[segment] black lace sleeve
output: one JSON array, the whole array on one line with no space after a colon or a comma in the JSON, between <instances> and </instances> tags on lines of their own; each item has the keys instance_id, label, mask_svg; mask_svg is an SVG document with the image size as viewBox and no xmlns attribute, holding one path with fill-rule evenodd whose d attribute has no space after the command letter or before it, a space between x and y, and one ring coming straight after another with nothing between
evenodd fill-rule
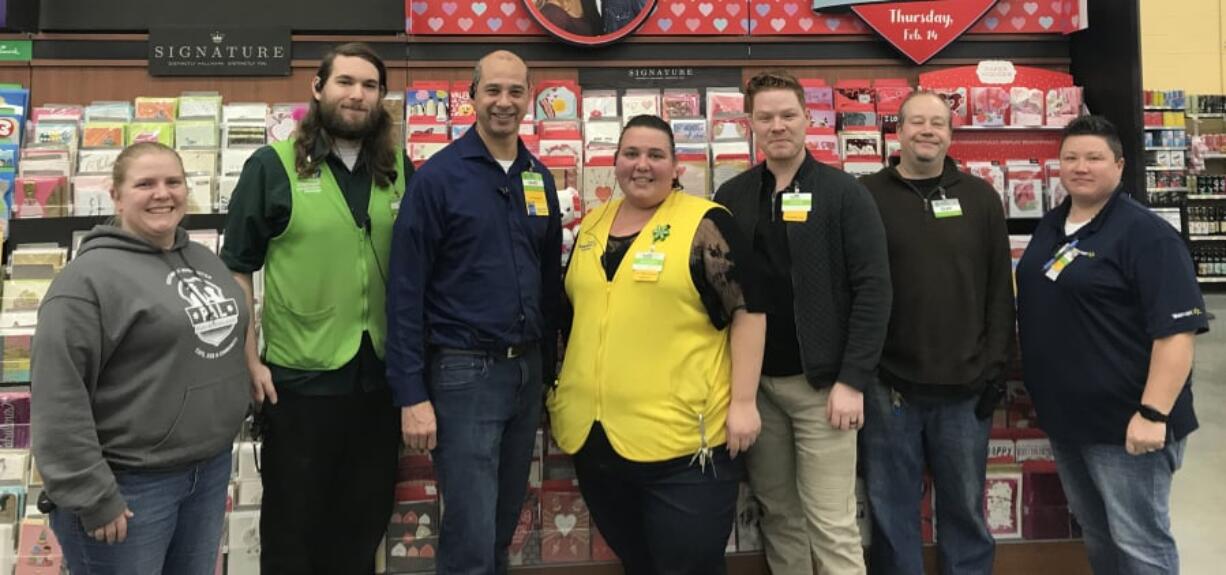
<instances>
[{"instance_id":1,"label":"black lace sleeve","mask_svg":"<svg viewBox=\"0 0 1226 575\"><path fill-rule=\"evenodd\" d=\"M758 273L754 266L751 248L730 213L720 207L707 212L699 226L691 249L690 266L693 280L712 323L718 330L729 325L735 310L743 308L751 312L764 312L765 306Z\"/></svg>"}]
</instances>

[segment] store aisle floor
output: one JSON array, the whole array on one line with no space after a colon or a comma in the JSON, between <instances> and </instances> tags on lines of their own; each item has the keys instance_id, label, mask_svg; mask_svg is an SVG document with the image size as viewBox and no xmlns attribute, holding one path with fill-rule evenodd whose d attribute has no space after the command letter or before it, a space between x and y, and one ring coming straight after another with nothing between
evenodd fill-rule
<instances>
[{"instance_id":1,"label":"store aisle floor","mask_svg":"<svg viewBox=\"0 0 1226 575\"><path fill-rule=\"evenodd\" d=\"M1226 489L1222 488L1226 480L1226 294L1206 294L1206 305L1217 319L1210 324L1210 333L1198 337L1195 367L1195 406L1201 428L1190 436L1182 469L1175 476L1171 506L1173 528L1180 551L1182 572L1187 575L1209 575L1226 572L1226 546L1222 535L1226 532Z\"/></svg>"}]
</instances>

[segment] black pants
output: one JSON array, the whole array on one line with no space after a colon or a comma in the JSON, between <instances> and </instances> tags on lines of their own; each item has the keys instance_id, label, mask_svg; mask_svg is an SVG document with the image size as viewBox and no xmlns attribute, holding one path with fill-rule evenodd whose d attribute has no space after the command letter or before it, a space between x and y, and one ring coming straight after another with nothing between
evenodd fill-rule
<instances>
[{"instance_id":1,"label":"black pants","mask_svg":"<svg viewBox=\"0 0 1226 575\"><path fill-rule=\"evenodd\" d=\"M263 405L264 435L261 453L263 496L260 520L261 572L272 575L365 575L374 573L374 556L388 525L393 505L399 446L399 415L387 390L339 396L304 396L281 391L277 405Z\"/></svg>"},{"instance_id":2,"label":"black pants","mask_svg":"<svg viewBox=\"0 0 1226 575\"><path fill-rule=\"evenodd\" d=\"M584 446L574 457L579 487L597 527L611 548L621 560L627 575L721 575L726 573L725 551L735 516L738 488L743 472L739 461L733 463L723 445L716 449L714 466L709 461L704 472L696 462L691 466L689 456L661 462L643 463L629 461L614 452L601 425L596 423Z\"/></svg>"}]
</instances>

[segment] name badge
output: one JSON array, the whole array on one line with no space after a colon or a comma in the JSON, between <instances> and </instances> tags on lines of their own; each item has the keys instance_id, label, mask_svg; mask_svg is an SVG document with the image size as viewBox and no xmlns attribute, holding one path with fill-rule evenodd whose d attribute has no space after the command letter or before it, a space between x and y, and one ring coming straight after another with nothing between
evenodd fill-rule
<instances>
[{"instance_id":1,"label":"name badge","mask_svg":"<svg viewBox=\"0 0 1226 575\"><path fill-rule=\"evenodd\" d=\"M521 178L523 186L525 202L529 216L549 216L549 211L543 176L535 172L523 172Z\"/></svg>"},{"instance_id":2,"label":"name badge","mask_svg":"<svg viewBox=\"0 0 1226 575\"><path fill-rule=\"evenodd\" d=\"M398 215L401 203L401 198L398 197L390 203L390 210L394 220Z\"/></svg>"},{"instance_id":3,"label":"name badge","mask_svg":"<svg viewBox=\"0 0 1226 575\"><path fill-rule=\"evenodd\" d=\"M300 179L298 182L298 188L301 193L318 193L322 191L322 186L320 178L311 178L309 179Z\"/></svg>"},{"instance_id":4,"label":"name badge","mask_svg":"<svg viewBox=\"0 0 1226 575\"><path fill-rule=\"evenodd\" d=\"M1056 281L1064 269L1083 253L1076 248L1078 239L1061 247L1052 258L1044 264L1045 276L1052 281Z\"/></svg>"},{"instance_id":5,"label":"name badge","mask_svg":"<svg viewBox=\"0 0 1226 575\"><path fill-rule=\"evenodd\" d=\"M781 209L784 221L789 222L805 222L812 209L812 193L785 193L781 195Z\"/></svg>"},{"instance_id":6,"label":"name badge","mask_svg":"<svg viewBox=\"0 0 1226 575\"><path fill-rule=\"evenodd\" d=\"M940 219L956 217L961 217L963 213L961 208L959 199L955 198L935 200L931 203L934 215L936 219Z\"/></svg>"},{"instance_id":7,"label":"name badge","mask_svg":"<svg viewBox=\"0 0 1226 575\"><path fill-rule=\"evenodd\" d=\"M649 282L657 282L663 270L665 257L664 253L652 251L640 252L635 254L632 266L633 276L636 281Z\"/></svg>"}]
</instances>

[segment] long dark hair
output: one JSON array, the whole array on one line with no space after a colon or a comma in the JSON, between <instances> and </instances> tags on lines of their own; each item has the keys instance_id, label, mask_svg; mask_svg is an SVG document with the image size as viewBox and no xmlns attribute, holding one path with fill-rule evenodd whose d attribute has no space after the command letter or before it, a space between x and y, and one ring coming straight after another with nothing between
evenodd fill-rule
<instances>
[{"instance_id":1,"label":"long dark hair","mask_svg":"<svg viewBox=\"0 0 1226 575\"><path fill-rule=\"evenodd\" d=\"M334 60L337 56L356 57L370 62L379 72L380 98L372 112L372 131L361 141L368 167L377 186L384 187L392 185L399 167L400 143L396 140L390 116L383 107L383 97L387 91L387 74L385 64L367 44L355 42L338 46L325 55L318 68L316 90L321 91L331 75ZM330 144L329 137L323 126L322 110L319 101L312 98L308 110L296 129L295 152L295 165L299 178L309 178L318 173L325 157L315 157L311 154L321 139Z\"/></svg>"}]
</instances>

